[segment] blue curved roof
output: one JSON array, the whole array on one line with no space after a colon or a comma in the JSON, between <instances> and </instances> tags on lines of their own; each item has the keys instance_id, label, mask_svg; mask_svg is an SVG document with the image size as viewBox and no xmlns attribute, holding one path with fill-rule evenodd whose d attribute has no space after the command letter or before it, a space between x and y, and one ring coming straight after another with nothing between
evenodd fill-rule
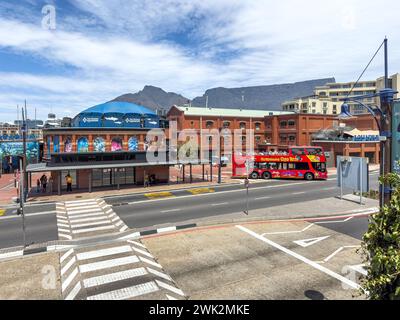
<instances>
[{"instance_id":1,"label":"blue curved roof","mask_svg":"<svg viewBox=\"0 0 400 320\"><path fill-rule=\"evenodd\" d=\"M113 101L101 104L88 108L80 113L102 113L100 114L108 113L120 113L127 114L131 113L136 114L144 114L157 115L154 111L150 109L133 103L116 101Z\"/></svg>"}]
</instances>

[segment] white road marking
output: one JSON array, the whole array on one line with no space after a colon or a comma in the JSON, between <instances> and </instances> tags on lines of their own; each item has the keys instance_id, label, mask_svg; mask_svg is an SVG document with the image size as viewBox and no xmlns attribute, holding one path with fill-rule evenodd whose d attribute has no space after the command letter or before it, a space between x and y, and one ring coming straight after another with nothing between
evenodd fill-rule
<instances>
[{"instance_id":1,"label":"white road marking","mask_svg":"<svg viewBox=\"0 0 400 320\"><path fill-rule=\"evenodd\" d=\"M262 197L254 198L254 200L260 200L269 199L272 197L270 196L266 196Z\"/></svg>"},{"instance_id":2,"label":"white road marking","mask_svg":"<svg viewBox=\"0 0 400 320\"><path fill-rule=\"evenodd\" d=\"M145 268L141 267L142 268L131 269L124 271L117 272L109 274L98 276L86 279L83 280L84 287L87 288L94 287L114 282L128 279L141 276L148 274L148 273Z\"/></svg>"},{"instance_id":3,"label":"white road marking","mask_svg":"<svg viewBox=\"0 0 400 320\"><path fill-rule=\"evenodd\" d=\"M324 237L319 237L307 239L292 241L296 244L303 247L308 247L317 243L330 237L331 236L322 236Z\"/></svg>"},{"instance_id":4,"label":"white road marking","mask_svg":"<svg viewBox=\"0 0 400 320\"><path fill-rule=\"evenodd\" d=\"M135 245L139 246L143 248L145 248L147 247L139 242L132 240L127 240L127 242L128 242Z\"/></svg>"},{"instance_id":5,"label":"white road marking","mask_svg":"<svg viewBox=\"0 0 400 320\"><path fill-rule=\"evenodd\" d=\"M211 204L213 206L218 206L227 205L228 203L229 202L225 202L221 203Z\"/></svg>"},{"instance_id":6,"label":"white road marking","mask_svg":"<svg viewBox=\"0 0 400 320\"><path fill-rule=\"evenodd\" d=\"M123 245L125 246L114 247L103 249L79 253L76 255L78 260L84 260L96 258L106 256L112 255L129 252L132 252L131 246L127 245Z\"/></svg>"},{"instance_id":7,"label":"white road marking","mask_svg":"<svg viewBox=\"0 0 400 320\"><path fill-rule=\"evenodd\" d=\"M154 281L149 282L130 287L112 291L92 296L87 297L88 300L122 300L131 298L158 291L159 289Z\"/></svg>"},{"instance_id":8,"label":"white road marking","mask_svg":"<svg viewBox=\"0 0 400 320\"><path fill-rule=\"evenodd\" d=\"M133 247L132 246L132 250L134 250L136 252L146 256L150 258L154 258L149 252Z\"/></svg>"},{"instance_id":9,"label":"white road marking","mask_svg":"<svg viewBox=\"0 0 400 320\"><path fill-rule=\"evenodd\" d=\"M105 269L124 265L131 264L139 262L139 260L137 256L130 256L126 257L97 262L86 264L81 265L80 268L81 273L83 273Z\"/></svg>"},{"instance_id":10,"label":"white road marking","mask_svg":"<svg viewBox=\"0 0 400 320\"><path fill-rule=\"evenodd\" d=\"M292 193L292 195L299 195L307 193L305 192L294 192L296 193Z\"/></svg>"},{"instance_id":11,"label":"white road marking","mask_svg":"<svg viewBox=\"0 0 400 320\"><path fill-rule=\"evenodd\" d=\"M181 209L177 208L179 209L176 209L164 210L160 212L163 213L175 212L183 210Z\"/></svg>"},{"instance_id":12,"label":"white road marking","mask_svg":"<svg viewBox=\"0 0 400 320\"><path fill-rule=\"evenodd\" d=\"M264 242L281 251L297 259L318 270L342 282L355 289L361 289L360 285L336 273L329 269L322 266L317 263L306 258L266 238L240 225L236 225L237 228L259 240Z\"/></svg>"},{"instance_id":13,"label":"white road marking","mask_svg":"<svg viewBox=\"0 0 400 320\"><path fill-rule=\"evenodd\" d=\"M177 299L167 294L166 295L169 301L170 300L177 300Z\"/></svg>"},{"instance_id":14,"label":"white road marking","mask_svg":"<svg viewBox=\"0 0 400 320\"><path fill-rule=\"evenodd\" d=\"M92 221L101 221L99 220L109 221L109 219L103 215L100 215L102 216L88 218L76 219L71 219L70 222L73 223L89 222Z\"/></svg>"},{"instance_id":15,"label":"white road marking","mask_svg":"<svg viewBox=\"0 0 400 320\"><path fill-rule=\"evenodd\" d=\"M158 285L163 288L175 293L179 295L184 296L184 295L183 291L162 281L158 280L155 280Z\"/></svg>"},{"instance_id":16,"label":"white road marking","mask_svg":"<svg viewBox=\"0 0 400 320\"><path fill-rule=\"evenodd\" d=\"M73 253L73 249L69 249L71 250L68 250L65 254L61 256L60 260L60 264L61 263L66 259Z\"/></svg>"},{"instance_id":17,"label":"white road marking","mask_svg":"<svg viewBox=\"0 0 400 320\"><path fill-rule=\"evenodd\" d=\"M78 294L81 289L81 286L79 281L76 285L71 291L65 299L66 300L71 300L75 299L76 295Z\"/></svg>"},{"instance_id":18,"label":"white road marking","mask_svg":"<svg viewBox=\"0 0 400 320\"><path fill-rule=\"evenodd\" d=\"M88 228L76 230L72 230L72 233L75 234L87 233L97 231L108 230L116 228L113 226L101 226L103 227Z\"/></svg>"},{"instance_id":19,"label":"white road marking","mask_svg":"<svg viewBox=\"0 0 400 320\"><path fill-rule=\"evenodd\" d=\"M147 270L151 273L155 275L170 281L172 281L172 278L168 275L162 272L160 272L156 270L149 267L146 267Z\"/></svg>"},{"instance_id":20,"label":"white road marking","mask_svg":"<svg viewBox=\"0 0 400 320\"><path fill-rule=\"evenodd\" d=\"M122 232L126 231L128 228L125 224L119 231Z\"/></svg>"},{"instance_id":21,"label":"white road marking","mask_svg":"<svg viewBox=\"0 0 400 320\"><path fill-rule=\"evenodd\" d=\"M74 221L72 220L82 218L88 217L101 216L105 217L104 213L103 212L99 212L97 213L81 214L77 216L73 216L71 218L71 216L69 217L70 221Z\"/></svg>"},{"instance_id":22,"label":"white road marking","mask_svg":"<svg viewBox=\"0 0 400 320\"><path fill-rule=\"evenodd\" d=\"M310 223L312 224L310 224L306 227L301 230L293 231L286 231L278 232L266 233L262 234L262 236L267 235L273 235L284 234L297 233L301 233L307 230L313 226L314 224Z\"/></svg>"},{"instance_id":23,"label":"white road marking","mask_svg":"<svg viewBox=\"0 0 400 320\"><path fill-rule=\"evenodd\" d=\"M63 276L76 261L76 258L73 256L68 262L61 270L61 276Z\"/></svg>"},{"instance_id":24,"label":"white road marking","mask_svg":"<svg viewBox=\"0 0 400 320\"><path fill-rule=\"evenodd\" d=\"M339 248L330 255L323 260L323 262L327 262L331 259L337 254L343 250L343 249L348 248L358 248L361 246L344 246Z\"/></svg>"},{"instance_id":25,"label":"white road marking","mask_svg":"<svg viewBox=\"0 0 400 320\"><path fill-rule=\"evenodd\" d=\"M143 262L157 267L161 269L162 269L162 266L159 264L146 258L139 256L139 259Z\"/></svg>"},{"instance_id":26,"label":"white road marking","mask_svg":"<svg viewBox=\"0 0 400 320\"><path fill-rule=\"evenodd\" d=\"M71 217L83 216L90 213L92 214L96 213L100 213L104 214L104 211L98 208L97 209L87 210L81 210L78 212L72 212L68 211L68 215L71 219Z\"/></svg>"},{"instance_id":27,"label":"white road marking","mask_svg":"<svg viewBox=\"0 0 400 320\"><path fill-rule=\"evenodd\" d=\"M71 224L72 229L75 229L84 227L95 226L102 225L108 223L109 223L108 219L107 221L103 221L91 222L80 224Z\"/></svg>"},{"instance_id":28,"label":"white road marking","mask_svg":"<svg viewBox=\"0 0 400 320\"><path fill-rule=\"evenodd\" d=\"M67 287L71 284L74 279L78 274L78 268L75 268L71 273L66 279L66 280L62 282L62 292L64 292Z\"/></svg>"}]
</instances>

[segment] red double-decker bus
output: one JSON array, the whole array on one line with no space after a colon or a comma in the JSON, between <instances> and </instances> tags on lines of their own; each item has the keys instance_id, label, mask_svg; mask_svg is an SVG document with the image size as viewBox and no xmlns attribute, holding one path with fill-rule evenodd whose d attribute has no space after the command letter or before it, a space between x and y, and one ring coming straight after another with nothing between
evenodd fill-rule
<instances>
[{"instance_id":1,"label":"red double-decker bus","mask_svg":"<svg viewBox=\"0 0 400 320\"><path fill-rule=\"evenodd\" d=\"M234 154L232 164L232 177L247 177L253 179L289 178L296 179L314 180L315 179L323 180L328 178L326 164L326 158L322 147L312 146L293 146L284 151L261 154L257 154L252 156ZM246 161L249 165L249 168L246 167Z\"/></svg>"}]
</instances>

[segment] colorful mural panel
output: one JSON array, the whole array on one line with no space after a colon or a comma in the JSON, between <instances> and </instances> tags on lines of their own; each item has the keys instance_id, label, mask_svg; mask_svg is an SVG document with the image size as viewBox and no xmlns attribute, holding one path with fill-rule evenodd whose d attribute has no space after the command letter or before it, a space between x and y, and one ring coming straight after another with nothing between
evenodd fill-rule
<instances>
[{"instance_id":1,"label":"colorful mural panel","mask_svg":"<svg viewBox=\"0 0 400 320\"><path fill-rule=\"evenodd\" d=\"M137 151L138 149L138 141L137 137L133 137L135 136L131 137L128 141L128 145L129 151Z\"/></svg>"},{"instance_id":2,"label":"colorful mural panel","mask_svg":"<svg viewBox=\"0 0 400 320\"><path fill-rule=\"evenodd\" d=\"M105 144L105 140L101 137L96 137L93 142L94 150L96 152L105 152L106 148Z\"/></svg>"},{"instance_id":3,"label":"colorful mural panel","mask_svg":"<svg viewBox=\"0 0 400 320\"><path fill-rule=\"evenodd\" d=\"M111 146L111 151L113 152L117 151L121 151L123 150L122 139L118 137L116 137L112 139Z\"/></svg>"},{"instance_id":4,"label":"colorful mural panel","mask_svg":"<svg viewBox=\"0 0 400 320\"><path fill-rule=\"evenodd\" d=\"M84 152L88 152L89 150L89 143L87 138L86 137L82 137L78 139L77 144L77 152L81 152L80 153Z\"/></svg>"}]
</instances>

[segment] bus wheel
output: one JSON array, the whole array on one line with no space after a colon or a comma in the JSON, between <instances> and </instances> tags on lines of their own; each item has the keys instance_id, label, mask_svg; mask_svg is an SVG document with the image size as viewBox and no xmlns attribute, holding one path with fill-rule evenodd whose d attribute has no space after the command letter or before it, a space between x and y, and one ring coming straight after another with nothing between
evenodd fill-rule
<instances>
[{"instance_id":1,"label":"bus wheel","mask_svg":"<svg viewBox=\"0 0 400 320\"><path fill-rule=\"evenodd\" d=\"M271 179L271 175L269 171L268 173L267 171L263 173L263 178L266 179Z\"/></svg>"},{"instance_id":2,"label":"bus wheel","mask_svg":"<svg viewBox=\"0 0 400 320\"><path fill-rule=\"evenodd\" d=\"M250 178L253 179L258 179L258 177L259 177L257 172L253 172L250 174Z\"/></svg>"},{"instance_id":3,"label":"bus wheel","mask_svg":"<svg viewBox=\"0 0 400 320\"><path fill-rule=\"evenodd\" d=\"M308 172L309 173L306 173L304 177L306 181L307 180L310 181L314 179L314 175L313 174Z\"/></svg>"}]
</instances>

